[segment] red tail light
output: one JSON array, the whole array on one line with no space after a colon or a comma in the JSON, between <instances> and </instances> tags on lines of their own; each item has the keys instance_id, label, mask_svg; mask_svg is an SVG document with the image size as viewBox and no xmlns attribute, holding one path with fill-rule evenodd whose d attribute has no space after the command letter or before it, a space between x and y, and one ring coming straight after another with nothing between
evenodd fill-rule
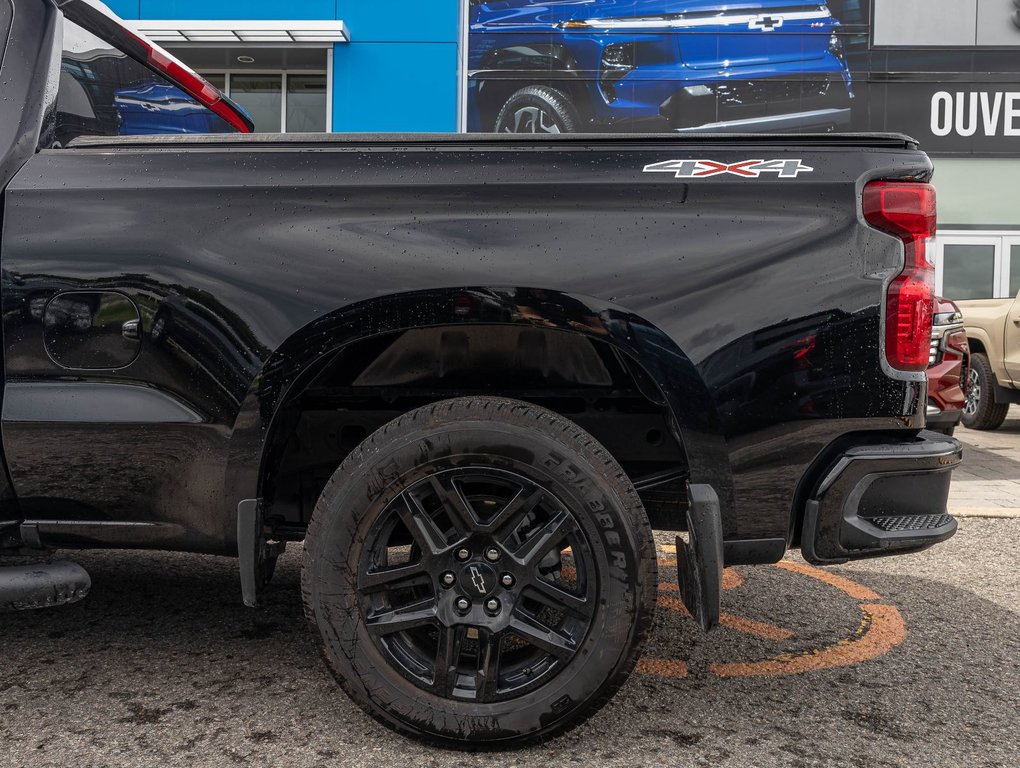
<instances>
[{"instance_id":1,"label":"red tail light","mask_svg":"<svg viewBox=\"0 0 1020 768\"><path fill-rule=\"evenodd\" d=\"M934 265L927 260L928 240L936 234L936 197L934 187L929 184L908 182L876 181L865 186L863 201L864 217L871 226L900 238L904 245L905 265L902 271L889 285L886 298L885 354L891 367L905 371L922 371L928 368L934 308Z\"/></svg>"},{"instance_id":2,"label":"red tail light","mask_svg":"<svg viewBox=\"0 0 1020 768\"><path fill-rule=\"evenodd\" d=\"M61 5L65 16L122 51L134 59L163 75L197 101L223 119L240 132L249 133L255 129L253 123L244 115L214 86L168 52L124 26L123 22L103 3L86 0L71 2L64 1Z\"/></svg>"},{"instance_id":3,"label":"red tail light","mask_svg":"<svg viewBox=\"0 0 1020 768\"><path fill-rule=\"evenodd\" d=\"M162 49L143 39L139 38L147 50L147 58L149 66L163 74L196 100L216 114L242 133L252 133L252 125L227 102L219 90L184 64Z\"/></svg>"}]
</instances>

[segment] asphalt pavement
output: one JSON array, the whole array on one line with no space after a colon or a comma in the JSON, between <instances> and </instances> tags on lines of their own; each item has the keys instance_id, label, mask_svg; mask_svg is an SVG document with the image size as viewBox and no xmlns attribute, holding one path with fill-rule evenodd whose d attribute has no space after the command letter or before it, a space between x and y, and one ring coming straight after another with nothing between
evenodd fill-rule
<instances>
[{"instance_id":1,"label":"asphalt pavement","mask_svg":"<svg viewBox=\"0 0 1020 768\"><path fill-rule=\"evenodd\" d=\"M264 608L252 611L241 606L235 560L224 558L145 552L74 553L93 576L93 593L81 604L45 611L0 616L0 767L199 766L550 766L859 766L1012 767L1020 763L1020 519L965 518L956 538L922 554L816 570L794 556L778 566L733 568L726 572L723 627L701 636L680 608L668 536L660 537L660 594L656 630L637 673L606 708L583 726L538 748L498 754L463 754L430 748L394 735L363 714L337 688L313 650L300 609L298 548L285 554ZM1020 450L998 453L1020 462Z\"/></svg>"}]
</instances>

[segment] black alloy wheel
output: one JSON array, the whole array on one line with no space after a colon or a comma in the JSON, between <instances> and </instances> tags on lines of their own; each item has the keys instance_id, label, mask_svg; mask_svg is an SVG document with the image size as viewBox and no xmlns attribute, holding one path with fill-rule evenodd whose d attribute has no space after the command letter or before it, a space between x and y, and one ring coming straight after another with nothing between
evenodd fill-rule
<instances>
[{"instance_id":1,"label":"black alloy wheel","mask_svg":"<svg viewBox=\"0 0 1020 768\"><path fill-rule=\"evenodd\" d=\"M574 726L606 703L632 671L652 620L657 586L654 545L641 501L621 468L597 441L572 422L535 405L497 398L463 398L421 407L380 428L348 456L326 486L313 513L306 537L302 584L306 613L328 666L348 694L371 715L395 730L448 747L509 747L541 740Z\"/></svg>"},{"instance_id":2,"label":"black alloy wheel","mask_svg":"<svg viewBox=\"0 0 1020 768\"><path fill-rule=\"evenodd\" d=\"M365 624L380 652L418 687L442 697L487 702L514 697L540 686L574 657L590 626L595 607L597 580L588 540L575 517L552 493L522 475L489 467L465 467L440 471L420 480L397 497L374 526L362 555L358 587Z\"/></svg>"}]
</instances>

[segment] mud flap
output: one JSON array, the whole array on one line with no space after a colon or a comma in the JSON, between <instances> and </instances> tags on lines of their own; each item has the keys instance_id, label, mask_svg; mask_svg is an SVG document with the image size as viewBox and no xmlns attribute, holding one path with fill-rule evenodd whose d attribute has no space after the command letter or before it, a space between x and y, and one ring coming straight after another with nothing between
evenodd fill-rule
<instances>
[{"instance_id":1,"label":"mud flap","mask_svg":"<svg viewBox=\"0 0 1020 768\"><path fill-rule=\"evenodd\" d=\"M282 541L267 541L262 499L245 499L238 504L237 531L238 553L243 603L249 607L257 607L259 603L259 593L267 586L275 568L277 558L284 552L286 544Z\"/></svg>"},{"instance_id":2,"label":"mud flap","mask_svg":"<svg viewBox=\"0 0 1020 768\"><path fill-rule=\"evenodd\" d=\"M243 604L249 607L256 607L258 603L258 594L259 578L258 574L260 551L263 539L262 532L262 512L260 499L245 499L238 504L237 525L237 541Z\"/></svg>"},{"instance_id":3,"label":"mud flap","mask_svg":"<svg viewBox=\"0 0 1020 768\"><path fill-rule=\"evenodd\" d=\"M706 632L718 625L721 611L722 576L724 564L723 557L723 541L720 506L717 495L710 485L689 485L688 492L690 503L687 513L688 543L678 536L676 545L678 578L683 602L691 615Z\"/></svg>"}]
</instances>

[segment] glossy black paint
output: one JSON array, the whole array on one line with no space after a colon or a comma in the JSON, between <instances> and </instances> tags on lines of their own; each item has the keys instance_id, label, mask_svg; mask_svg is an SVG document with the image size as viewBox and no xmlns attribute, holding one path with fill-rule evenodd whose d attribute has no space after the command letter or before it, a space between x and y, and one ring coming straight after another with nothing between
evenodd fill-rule
<instances>
[{"instance_id":1,"label":"glossy black paint","mask_svg":"<svg viewBox=\"0 0 1020 768\"><path fill-rule=\"evenodd\" d=\"M684 136L517 138L474 136L230 136L83 140L68 148L33 153L53 126L53 104L39 96L60 65L51 48L55 14L47 3L22 0L0 76L22 111L0 111L0 181L6 185L0 246L4 347L3 445L19 507L5 503L53 543L235 551L237 503L261 496L275 468L268 447L289 421L282 408L349 344L422 327L518 326L579 335L615 348L644 373L648 398L666 405L687 458L691 482L711 485L719 495L727 540L791 539L806 494L838 442L858 433L911 436L924 424L924 374L893 377L881 367L882 286L903 264L900 243L861 223L860 192L870 178L930 178L931 162L907 139L886 136L712 137ZM106 368L60 366L47 346L45 306L67 292L115 293L129 298L141 318L137 356ZM687 181L641 169L664 160L703 159L732 163L758 158L800 160L816 170L793 179L723 176ZM514 396L502 381L489 381L486 392Z\"/></svg>"},{"instance_id":2,"label":"glossy black paint","mask_svg":"<svg viewBox=\"0 0 1020 768\"><path fill-rule=\"evenodd\" d=\"M3 262L25 292L111 289L128 295L140 309L146 334L139 357L125 368L67 373L46 356L39 328L14 311L17 295L4 296L7 381L45 382L66 398L85 382L144 387L155 407L169 397L202 421L122 423L82 399L88 418L51 422L47 409L26 416L12 389L4 408L21 410L21 420L4 419L6 454L26 517L158 522L174 526L180 536L152 544L207 550L231 549L237 501L259 495L263 449L280 403L318 363L352 340L418 326L508 322L580 333L613 344L638 361L671 406L695 480L718 490L728 539L786 536L795 491L805 469L831 441L848 432L918 428L923 382L894 381L879 369L881 281L902 259L896 242L859 224L857 199L865 178L928 176L929 162L902 142L868 150L819 140L589 139L553 143L421 137L411 140L354 137L346 140L117 143L43 152L32 158L7 191ZM705 157L731 163L763 155L800 158L817 171L794 180L718 178L686 183L641 171L657 160ZM458 315L454 298L466 290L485 297L488 315ZM90 471L52 475L71 458ZM173 317L155 336L152 325L160 317Z\"/></svg>"}]
</instances>

